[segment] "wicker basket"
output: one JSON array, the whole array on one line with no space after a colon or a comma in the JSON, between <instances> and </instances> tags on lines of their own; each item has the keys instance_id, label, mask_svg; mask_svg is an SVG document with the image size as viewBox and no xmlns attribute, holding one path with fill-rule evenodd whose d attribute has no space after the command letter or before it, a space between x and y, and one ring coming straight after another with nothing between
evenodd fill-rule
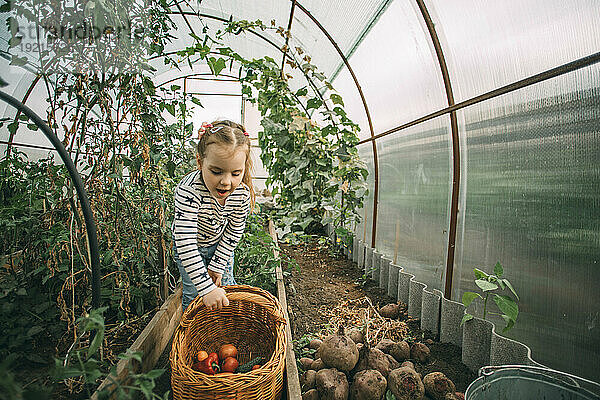
<instances>
[{"instance_id":1,"label":"wicker basket","mask_svg":"<svg viewBox=\"0 0 600 400\"><path fill-rule=\"evenodd\" d=\"M258 400L279 399L282 391L287 339L284 329L285 323L284 315L280 304L276 298L264 290L246 285L225 286L230 305L219 311L208 310L199 297L190 304L183 315L179 326L175 332L170 356L171 372L171 381L174 399L254 399ZM234 344L238 350L238 360L240 365L249 361L258 356L266 357L267 361L261 368L245 373L208 375L192 369L193 359L199 351L217 352L220 346L227 343Z\"/></svg>"}]
</instances>

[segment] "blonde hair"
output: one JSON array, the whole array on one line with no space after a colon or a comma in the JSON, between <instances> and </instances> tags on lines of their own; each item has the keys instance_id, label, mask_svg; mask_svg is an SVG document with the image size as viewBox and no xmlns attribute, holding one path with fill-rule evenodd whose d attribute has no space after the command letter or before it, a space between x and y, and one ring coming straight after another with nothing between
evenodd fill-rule
<instances>
[{"instance_id":1,"label":"blonde hair","mask_svg":"<svg viewBox=\"0 0 600 400\"><path fill-rule=\"evenodd\" d=\"M198 133L200 137L197 146L197 154L201 162L205 157L208 146L213 143L219 143L233 146L237 148L244 145L246 148L245 155L246 153L245 170L241 181L249 188L251 204L250 210L253 210L255 203L255 194L252 181L252 160L250 154L251 143L244 127L240 124L227 120L218 120L211 123L208 127L199 129Z\"/></svg>"}]
</instances>

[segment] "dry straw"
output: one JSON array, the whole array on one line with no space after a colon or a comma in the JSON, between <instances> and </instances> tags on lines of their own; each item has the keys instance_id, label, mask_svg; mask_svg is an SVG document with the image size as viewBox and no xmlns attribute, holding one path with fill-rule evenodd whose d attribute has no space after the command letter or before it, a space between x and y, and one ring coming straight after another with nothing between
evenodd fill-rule
<instances>
[{"instance_id":1,"label":"dry straw","mask_svg":"<svg viewBox=\"0 0 600 400\"><path fill-rule=\"evenodd\" d=\"M373 305L368 297L366 297L356 299L348 300L333 308L323 307L322 312L329 321L328 327L320 335L325 336L333 332L337 332L339 326L342 325L348 330L355 328L366 332L367 340L371 343L375 345L383 339L390 339L396 341L404 340L408 335L408 326L405 322L382 317Z\"/></svg>"},{"instance_id":2,"label":"dry straw","mask_svg":"<svg viewBox=\"0 0 600 400\"><path fill-rule=\"evenodd\" d=\"M187 308L175 333L170 358L171 370L171 381L174 399L245 399L258 400L279 399L282 391L287 341L284 330L285 324L284 315L279 301L269 293L262 289L244 285L225 286L230 305L219 311L212 311L206 308L200 298L196 298ZM247 373L208 375L192 369L193 360L199 351L217 352L220 346L227 343L234 344L239 350L238 361L243 364L258 356L266 357L266 363L260 368Z\"/></svg>"}]
</instances>

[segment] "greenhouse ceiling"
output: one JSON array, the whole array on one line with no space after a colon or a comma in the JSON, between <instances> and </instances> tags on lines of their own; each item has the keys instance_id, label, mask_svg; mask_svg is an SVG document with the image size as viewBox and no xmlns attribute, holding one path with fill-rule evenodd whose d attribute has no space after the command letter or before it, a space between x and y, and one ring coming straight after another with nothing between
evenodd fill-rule
<instances>
[{"instance_id":1,"label":"greenhouse ceiling","mask_svg":"<svg viewBox=\"0 0 600 400\"><path fill-rule=\"evenodd\" d=\"M354 228L354 235L402 265L420 281L456 301L473 286L472 268L484 265L491 268L500 258L524 297L523 322L508 336L531 346L534 358L542 364L600 380L600 315L598 310L600 277L600 139L600 3L594 0L456 1L433 0L337 1L205 1L172 3L169 15L174 25L164 53L174 55L195 43L191 36L220 30L227 21L262 21L266 29L254 27L242 33L223 36L221 46L230 47L247 59L271 57L289 74L292 92L305 88L326 99L333 93L341 94L347 115L360 127L358 150L370 173L363 221ZM204 103L224 104L211 110L231 109L259 132L261 116L243 100L237 68L223 69L216 81L208 65L165 65L162 56L147 60L156 70L151 77L157 87L174 84L195 89ZM12 46L10 36L2 36L2 91L30 107L39 116L47 118L47 83L34 65L16 65L14 55L32 54L25 42ZM1 127L0 148L4 154L17 147L34 158L53 150L50 142L35 129L11 130ZM289 65L301 63L306 54L334 89L330 90L313 76ZM17 120L20 114L12 105L2 102L0 113L8 122ZM310 114L319 123L321 117Z\"/></svg>"}]
</instances>

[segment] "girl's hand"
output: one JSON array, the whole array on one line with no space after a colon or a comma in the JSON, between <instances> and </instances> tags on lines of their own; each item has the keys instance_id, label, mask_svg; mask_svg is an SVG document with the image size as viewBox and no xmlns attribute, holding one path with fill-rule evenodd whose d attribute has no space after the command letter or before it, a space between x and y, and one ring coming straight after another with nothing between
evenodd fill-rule
<instances>
[{"instance_id":1,"label":"girl's hand","mask_svg":"<svg viewBox=\"0 0 600 400\"><path fill-rule=\"evenodd\" d=\"M229 300L227 299L225 290L221 288L217 288L203 296L202 300L207 308L211 310L219 310L223 307L229 305Z\"/></svg>"},{"instance_id":2,"label":"girl's hand","mask_svg":"<svg viewBox=\"0 0 600 400\"><path fill-rule=\"evenodd\" d=\"M209 270L208 269L208 273L211 278L213 282L217 287L221 287L222 278L222 274Z\"/></svg>"}]
</instances>

